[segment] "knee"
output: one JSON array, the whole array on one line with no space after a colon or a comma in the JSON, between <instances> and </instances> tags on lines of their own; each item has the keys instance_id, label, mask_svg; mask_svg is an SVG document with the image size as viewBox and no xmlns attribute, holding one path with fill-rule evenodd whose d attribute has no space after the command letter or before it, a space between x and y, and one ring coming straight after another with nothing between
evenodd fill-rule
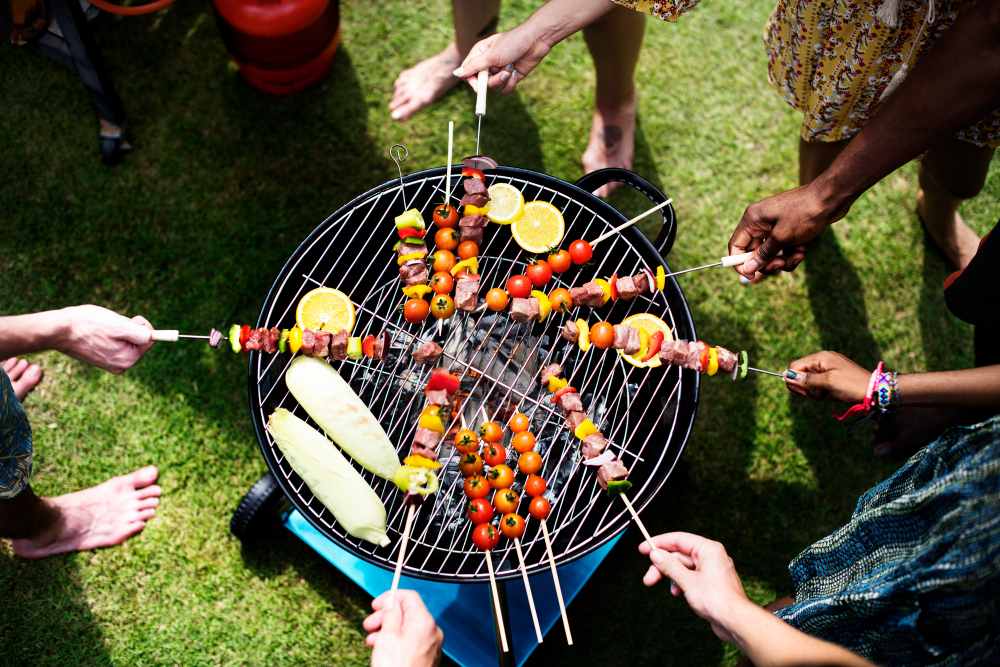
<instances>
[{"instance_id":1,"label":"knee","mask_svg":"<svg viewBox=\"0 0 1000 667\"><path fill-rule=\"evenodd\" d=\"M920 187L926 191L933 190L959 200L965 200L974 198L983 190L988 173L988 169L944 169L937 167L930 161L925 160L921 162L919 174Z\"/></svg>"}]
</instances>

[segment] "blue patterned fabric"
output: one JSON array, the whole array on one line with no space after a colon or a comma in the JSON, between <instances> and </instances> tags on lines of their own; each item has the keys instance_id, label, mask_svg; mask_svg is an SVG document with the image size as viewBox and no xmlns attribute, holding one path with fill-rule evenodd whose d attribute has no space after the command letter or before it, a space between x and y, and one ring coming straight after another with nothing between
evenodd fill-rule
<instances>
[{"instance_id":1,"label":"blue patterned fabric","mask_svg":"<svg viewBox=\"0 0 1000 667\"><path fill-rule=\"evenodd\" d=\"M896 665L1000 665L1000 415L975 426L953 428L916 454L893 475L861 496L850 523L804 550L789 566L796 593L796 603L777 612L778 617L808 634L837 643L877 663Z\"/></svg>"},{"instance_id":2,"label":"blue patterned fabric","mask_svg":"<svg viewBox=\"0 0 1000 667\"><path fill-rule=\"evenodd\" d=\"M8 375L0 368L0 500L14 498L27 486L32 467L33 451L31 430L25 413L15 394Z\"/></svg>"}]
</instances>

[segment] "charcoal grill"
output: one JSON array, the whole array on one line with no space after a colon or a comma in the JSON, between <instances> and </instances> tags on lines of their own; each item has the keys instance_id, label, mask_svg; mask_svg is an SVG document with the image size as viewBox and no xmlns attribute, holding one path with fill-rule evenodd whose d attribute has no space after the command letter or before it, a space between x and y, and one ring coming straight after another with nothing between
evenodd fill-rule
<instances>
[{"instance_id":1,"label":"charcoal grill","mask_svg":"<svg viewBox=\"0 0 1000 667\"><path fill-rule=\"evenodd\" d=\"M553 508L547 521L558 566L596 550L626 528L631 519L624 504L600 491L593 471L580 463L577 444L537 381L539 368L552 361L562 363L571 384L578 388L596 424L612 442L612 450L631 468L631 501L640 512L662 488L681 455L695 419L699 390L698 373L673 366L638 370L612 350L583 352L559 339L559 328L566 319L620 321L631 314L647 311L664 318L678 338L696 339L694 323L680 287L670 278L665 290L602 310L579 309L564 315L553 314L545 324L516 324L505 314L456 312L437 337L446 351L440 362L461 377L466 397L461 416L471 427L489 418L502 418L515 407L531 417ZM400 285L392 245L395 239L393 218L408 208L418 208L429 222L434 205L445 199L445 168L433 168L387 182L354 199L324 220L294 251L269 289L256 326L291 328L300 296L320 284L348 293L358 308L354 336L388 331L393 341L388 359L333 362L337 369L375 414L402 457L409 452L429 370L413 363L410 354L418 342L438 333L435 321L412 326L402 318ZM347 535L289 465L265 428L268 416L280 406L309 419L283 383L289 356L249 353L249 405L261 453L288 500L321 533L360 558L390 570L394 568L406 515L403 496L394 486L357 467L386 505L390 546L379 547ZM476 582L488 577L484 557L472 544L456 457L440 471L441 489L417 513L402 573L439 582ZM521 190L526 200L545 199L561 210L567 223L564 245L576 238L593 239L625 221L623 214L590 192L613 180L635 187L656 204L667 200L663 193L630 170L608 169L593 173L574 184L530 170L501 166L487 173L487 183L508 182ZM578 285L597 276L634 274L644 267L655 270L671 247L677 230L673 206L665 207L655 247L637 228L628 228L598 245L592 263L555 276L546 289ZM480 251L481 294L522 270L535 256L521 251L506 228L490 224ZM529 575L549 567L539 522L529 517L522 543ZM493 555L498 580L519 578L519 564L512 542L504 539ZM453 203L461 196L461 178L451 182ZM444 443L440 459L449 460L450 446ZM527 517L526 499L518 511Z\"/></svg>"}]
</instances>

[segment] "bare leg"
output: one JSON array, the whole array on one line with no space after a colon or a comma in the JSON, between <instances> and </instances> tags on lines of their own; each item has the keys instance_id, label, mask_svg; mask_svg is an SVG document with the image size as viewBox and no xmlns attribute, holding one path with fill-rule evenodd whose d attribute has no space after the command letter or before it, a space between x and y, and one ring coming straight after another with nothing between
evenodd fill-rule
<instances>
[{"instance_id":1,"label":"bare leg","mask_svg":"<svg viewBox=\"0 0 1000 667\"><path fill-rule=\"evenodd\" d=\"M919 174L920 190L917 196L917 212L928 234L954 268L964 268L976 253L980 238L965 222L957 211L963 200L975 197L982 189L994 151L987 147L980 147L955 139L950 139L928 151L921 162Z\"/></svg>"},{"instance_id":2,"label":"bare leg","mask_svg":"<svg viewBox=\"0 0 1000 667\"><path fill-rule=\"evenodd\" d=\"M23 403L26 397L40 382L43 376L42 368L23 359L12 357L0 362L0 366L7 374L14 389L15 395L19 401Z\"/></svg>"},{"instance_id":3,"label":"bare leg","mask_svg":"<svg viewBox=\"0 0 1000 667\"><path fill-rule=\"evenodd\" d=\"M14 551L21 558L36 559L57 554L117 545L141 531L155 513L161 491L155 483L159 472L152 465L125 475L116 477L94 487L77 492L52 498L39 498L28 488L12 500L0 501L0 536L11 538Z\"/></svg>"},{"instance_id":4,"label":"bare leg","mask_svg":"<svg viewBox=\"0 0 1000 667\"><path fill-rule=\"evenodd\" d=\"M421 109L431 104L461 81L451 74L465 58L475 43L496 31L500 4L500 0L453 0L453 19L456 39L442 51L418 63L400 74L395 82L394 94L389 106L393 119L402 121L409 118Z\"/></svg>"},{"instance_id":5,"label":"bare leg","mask_svg":"<svg viewBox=\"0 0 1000 667\"><path fill-rule=\"evenodd\" d=\"M831 164L846 146L849 141L827 142L809 142L799 138L799 184L804 185L811 182Z\"/></svg>"},{"instance_id":6,"label":"bare leg","mask_svg":"<svg viewBox=\"0 0 1000 667\"><path fill-rule=\"evenodd\" d=\"M633 163L637 102L634 75L644 36L645 18L643 14L620 7L616 7L599 20L584 29L584 36L594 62L596 77L595 108L588 146L581 159L585 173L607 167L631 168ZM618 185L610 184L595 191L598 196L608 196Z\"/></svg>"}]
</instances>

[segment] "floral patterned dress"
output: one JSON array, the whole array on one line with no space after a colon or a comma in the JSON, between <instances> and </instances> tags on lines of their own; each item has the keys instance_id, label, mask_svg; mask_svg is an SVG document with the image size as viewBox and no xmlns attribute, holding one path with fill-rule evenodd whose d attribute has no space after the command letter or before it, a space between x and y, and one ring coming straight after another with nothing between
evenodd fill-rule
<instances>
[{"instance_id":1,"label":"floral patterned dress","mask_svg":"<svg viewBox=\"0 0 1000 667\"><path fill-rule=\"evenodd\" d=\"M963 9L973 4L975 0L898 0L898 7L887 15L885 7L896 0L779 0L764 30L764 41L768 56L768 79L790 105L804 114L800 137L810 142L831 142L849 139L863 127L874 112L894 75L905 63L910 70L950 27ZM698 4L698 0L613 0L619 4L672 22ZM1000 109L977 123L960 131L957 138L980 146L1000 147Z\"/></svg>"},{"instance_id":2,"label":"floral patterned dress","mask_svg":"<svg viewBox=\"0 0 1000 667\"><path fill-rule=\"evenodd\" d=\"M33 457L32 434L25 412L15 395L13 387L6 373L0 369L0 500L7 500L15 497L26 487L31 473Z\"/></svg>"}]
</instances>

